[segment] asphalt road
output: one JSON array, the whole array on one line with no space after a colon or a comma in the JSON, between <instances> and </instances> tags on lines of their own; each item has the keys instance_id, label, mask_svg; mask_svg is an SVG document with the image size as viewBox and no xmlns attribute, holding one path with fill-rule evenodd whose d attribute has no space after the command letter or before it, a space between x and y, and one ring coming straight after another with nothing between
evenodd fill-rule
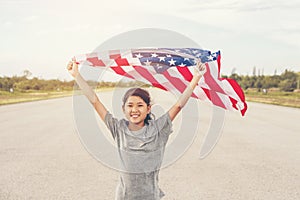
<instances>
[{"instance_id":1,"label":"asphalt road","mask_svg":"<svg viewBox=\"0 0 300 200\"><path fill-rule=\"evenodd\" d=\"M300 109L253 103L249 103L249 109L245 117L241 117L238 112L226 112L225 122L221 138L212 153L203 160L199 159L200 148L211 119L212 107L205 103L199 103L199 112L200 120L199 133L189 148L176 162L161 170L160 175L160 186L166 194L163 200L196 200L204 199L208 200L239 199L243 200L264 199L280 200L285 199L300 199ZM80 141L75 124L71 97L10 105L0 107L0 200L10 200L23 199L42 200L52 199L92 200L96 199L105 200L114 199L114 193L118 179L118 172L104 165L95 159L85 148ZM160 100L161 93L153 92L157 103L161 102L167 106L175 100L171 95ZM106 92L100 95L105 103L111 104L111 92ZM174 130L181 123L177 120ZM176 133L170 141L176 138Z\"/></svg>"}]
</instances>

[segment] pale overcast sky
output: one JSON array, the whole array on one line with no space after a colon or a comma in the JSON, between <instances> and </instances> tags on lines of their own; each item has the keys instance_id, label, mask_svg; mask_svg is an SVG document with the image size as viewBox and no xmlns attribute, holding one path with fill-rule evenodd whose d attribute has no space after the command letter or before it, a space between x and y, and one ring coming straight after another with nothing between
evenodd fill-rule
<instances>
[{"instance_id":1,"label":"pale overcast sky","mask_svg":"<svg viewBox=\"0 0 300 200\"><path fill-rule=\"evenodd\" d=\"M71 79L65 68L69 59L75 55L91 52L98 46L113 36L132 30L143 28L160 28L175 31L188 37L197 42L202 47L213 51L222 50L222 74L230 74L234 68L238 74L252 74L253 67L263 70L265 74L273 74L276 68L278 75L286 69L300 72L300 0L283 1L275 0L270 1L264 0L240 1L234 0L216 0L212 1L202 0L110 0L106 1L100 0L86 0L81 2L66 0L54 0L50 1L36 0L0 0L0 76L20 75L26 69L32 72L34 76L49 79Z\"/></svg>"}]
</instances>

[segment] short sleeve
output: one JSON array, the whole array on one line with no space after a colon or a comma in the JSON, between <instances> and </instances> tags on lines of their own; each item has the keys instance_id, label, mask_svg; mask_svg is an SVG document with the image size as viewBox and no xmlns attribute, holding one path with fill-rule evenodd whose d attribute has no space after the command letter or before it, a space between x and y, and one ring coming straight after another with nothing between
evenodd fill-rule
<instances>
[{"instance_id":1,"label":"short sleeve","mask_svg":"<svg viewBox=\"0 0 300 200\"><path fill-rule=\"evenodd\" d=\"M107 112L107 115L106 113L104 121L106 125L111 133L114 139L115 139L116 135L118 134L119 126L119 120L113 117L111 113Z\"/></svg>"},{"instance_id":2,"label":"short sleeve","mask_svg":"<svg viewBox=\"0 0 300 200\"><path fill-rule=\"evenodd\" d=\"M169 135L173 132L172 127L172 122L170 118L169 113L167 112L156 120L155 119L155 123L157 127L160 134L164 134L168 136Z\"/></svg>"}]
</instances>

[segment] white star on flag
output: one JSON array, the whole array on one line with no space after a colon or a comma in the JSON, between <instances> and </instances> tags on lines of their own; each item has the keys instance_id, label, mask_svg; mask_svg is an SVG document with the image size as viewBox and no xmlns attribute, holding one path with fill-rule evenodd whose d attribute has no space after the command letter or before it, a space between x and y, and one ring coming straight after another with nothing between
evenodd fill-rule
<instances>
[{"instance_id":1,"label":"white star on flag","mask_svg":"<svg viewBox=\"0 0 300 200\"><path fill-rule=\"evenodd\" d=\"M155 53L150 55L152 56L150 57L155 57L159 56Z\"/></svg>"},{"instance_id":2,"label":"white star on flag","mask_svg":"<svg viewBox=\"0 0 300 200\"><path fill-rule=\"evenodd\" d=\"M150 66L151 64L151 63L147 58L147 61L143 63L147 66Z\"/></svg>"},{"instance_id":3,"label":"white star on flag","mask_svg":"<svg viewBox=\"0 0 300 200\"><path fill-rule=\"evenodd\" d=\"M138 58L142 58L143 56L139 53L139 54L134 55Z\"/></svg>"},{"instance_id":4,"label":"white star on flag","mask_svg":"<svg viewBox=\"0 0 300 200\"><path fill-rule=\"evenodd\" d=\"M173 61L173 57L170 61L167 61L171 64L169 65L175 65L176 61L174 59Z\"/></svg>"},{"instance_id":5,"label":"white star on flag","mask_svg":"<svg viewBox=\"0 0 300 200\"><path fill-rule=\"evenodd\" d=\"M165 57L157 57L161 60L158 61L165 61Z\"/></svg>"}]
</instances>

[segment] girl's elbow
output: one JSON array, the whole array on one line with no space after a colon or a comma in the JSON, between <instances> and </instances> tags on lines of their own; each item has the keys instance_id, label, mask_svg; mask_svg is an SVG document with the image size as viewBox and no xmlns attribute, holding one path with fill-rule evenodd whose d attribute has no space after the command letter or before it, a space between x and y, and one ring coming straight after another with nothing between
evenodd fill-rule
<instances>
[{"instance_id":1,"label":"girl's elbow","mask_svg":"<svg viewBox=\"0 0 300 200\"><path fill-rule=\"evenodd\" d=\"M184 105L180 104L182 103L177 103L174 107L176 108L174 109L178 112L181 111Z\"/></svg>"},{"instance_id":2,"label":"girl's elbow","mask_svg":"<svg viewBox=\"0 0 300 200\"><path fill-rule=\"evenodd\" d=\"M172 121L173 121L173 120L181 110L182 108L181 104L177 104L179 103L176 104L170 109L169 114Z\"/></svg>"}]
</instances>

